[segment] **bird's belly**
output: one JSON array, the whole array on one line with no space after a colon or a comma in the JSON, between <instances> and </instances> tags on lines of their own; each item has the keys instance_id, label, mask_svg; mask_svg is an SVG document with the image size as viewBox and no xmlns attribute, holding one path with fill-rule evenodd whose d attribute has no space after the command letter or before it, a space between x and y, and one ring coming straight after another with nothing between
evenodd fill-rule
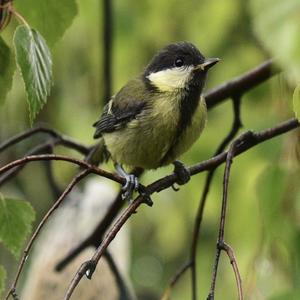
<instances>
[{"instance_id":1,"label":"bird's belly","mask_svg":"<svg viewBox=\"0 0 300 300\"><path fill-rule=\"evenodd\" d=\"M174 146L173 144L178 132L178 126L180 115L179 110L175 110L174 106L162 105L158 110L157 106L155 111L151 110L145 113L132 121L125 128L109 133L103 135L104 141L113 161L129 166L140 167L147 169L155 169L161 166L171 163L182 154L190 148L192 144L196 141L202 131L205 124L206 116L206 109L204 101L201 101L196 110L192 118L191 123L184 131ZM175 148L170 151L171 146ZM164 156L168 153L171 153L166 157Z\"/></svg>"},{"instance_id":2,"label":"bird's belly","mask_svg":"<svg viewBox=\"0 0 300 300\"><path fill-rule=\"evenodd\" d=\"M179 117L179 111L167 103L161 102L161 107L157 106L155 110L149 109L132 121L124 128L115 132L109 133L103 135L106 146L111 155L112 159L116 162L130 166L141 167L147 169L155 169L160 167L162 158L169 149L176 133Z\"/></svg>"}]
</instances>

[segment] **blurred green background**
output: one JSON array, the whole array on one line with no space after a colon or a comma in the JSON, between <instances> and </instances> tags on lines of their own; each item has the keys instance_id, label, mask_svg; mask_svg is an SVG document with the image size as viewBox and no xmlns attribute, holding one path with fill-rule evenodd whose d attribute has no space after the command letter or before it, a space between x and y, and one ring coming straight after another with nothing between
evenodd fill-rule
<instances>
[{"instance_id":1,"label":"blurred green background","mask_svg":"<svg viewBox=\"0 0 300 300\"><path fill-rule=\"evenodd\" d=\"M235 250L242 276L246 299L300 299L300 204L299 161L296 156L300 133L295 131L258 146L235 160L230 180L229 203L226 225L226 240ZM251 8L248 1L238 0L165 1L153 0L137 1L113 1L113 92L117 91L130 78L141 72L153 54L159 49L172 41L187 40L193 42L206 56L219 57L223 60L209 75L206 90L234 77L261 63L272 55L262 39L258 39L255 33L255 10ZM54 77L54 84L47 104L38 116L35 125L46 125L87 144L93 144L93 129L91 125L99 117L103 105L102 48L103 14L101 0L78 1L78 14L60 41L52 48ZM144 206L131 218L132 242L131 275L135 288L139 291L148 290L159 296L171 277L188 258L194 220L205 177L205 173L193 177L190 183L176 193L170 189L152 196L155 204L152 208ZM282 73L243 96L242 117L244 129L261 130L293 116L292 105L292 89ZM216 243L221 201L223 166L216 173L209 196L202 227L198 255L198 271L199 299L205 299L208 293ZM54 199L47 182L44 170L38 162L24 168L16 179L1 188L2 193L29 200L36 209L39 221ZM231 102L227 101L209 112L207 127L200 139L182 159L188 165L194 164L211 156L231 127L232 117ZM0 137L1 141L30 127L22 79L16 71L13 86L4 105L0 107ZM217 284L216 299L236 299L236 290L234 278L228 258L222 255ZM0 157L5 162L18 158L42 139L34 138L15 147ZM188 272L172 292L173 300L190 299L190 277ZM62 188L68 183L75 171L74 167L60 163L55 163L55 174ZM141 181L146 184L170 172L172 167L148 172ZM1 246L0 262L9 259L11 267L13 259ZM14 28L13 24L4 31L4 38L9 42ZM58 148L56 152L77 156L73 152ZM286 29L284 37L288 42L293 36ZM275 6L272 13L276 14L282 8ZM109 164L103 168L112 168Z\"/></svg>"}]
</instances>

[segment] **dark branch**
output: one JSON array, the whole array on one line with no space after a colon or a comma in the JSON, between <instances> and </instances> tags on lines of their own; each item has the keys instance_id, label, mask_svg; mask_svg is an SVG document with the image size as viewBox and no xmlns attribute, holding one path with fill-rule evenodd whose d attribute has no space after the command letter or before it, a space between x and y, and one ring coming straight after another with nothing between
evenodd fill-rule
<instances>
[{"instance_id":1,"label":"dark branch","mask_svg":"<svg viewBox=\"0 0 300 300\"><path fill-rule=\"evenodd\" d=\"M59 262L56 267L56 270L59 271L63 270L78 254L86 248L90 246L98 247L100 244L104 235L104 234L112 223L116 216L119 212L124 204L121 196L121 192L120 192L109 208L103 219L102 219L98 225L90 235L67 255L64 259ZM136 168L132 173L139 177L142 175L144 169Z\"/></svg>"},{"instance_id":2,"label":"dark branch","mask_svg":"<svg viewBox=\"0 0 300 300\"><path fill-rule=\"evenodd\" d=\"M71 295L83 276L86 274L88 278L91 278L98 262L106 250L108 246L122 227L130 217L144 201L142 195L140 195L127 207L111 228L104 238L100 246L96 250L92 258L88 261L84 262L76 273L68 289L64 299L66 300L70 299ZM291 119L272 128L258 133L251 133L252 138L246 141L237 147L233 154L234 157L244 152L260 143L296 128L300 125L297 119ZM194 175L206 170L214 169L215 168L226 161L228 152L224 152L210 159L189 168L190 174ZM158 192L169 187L176 182L177 178L176 174L173 174L158 180L146 187L147 192L149 195L155 192Z\"/></svg>"},{"instance_id":3,"label":"dark branch","mask_svg":"<svg viewBox=\"0 0 300 300\"><path fill-rule=\"evenodd\" d=\"M204 96L205 96L208 109L210 109L223 101L228 98L233 98L236 96L241 96L246 92L257 86L273 76L279 73L280 69L274 65L273 60L268 60L255 68L240 76L227 82L207 92Z\"/></svg>"},{"instance_id":4,"label":"dark branch","mask_svg":"<svg viewBox=\"0 0 300 300\"><path fill-rule=\"evenodd\" d=\"M225 229L226 211L227 209L228 195L229 177L232 164L235 153L240 146L248 142L248 141L252 142L253 138L253 133L250 131L248 131L232 142L226 157L226 162L223 180L223 189L222 204L220 221L218 238L217 242L217 246L215 262L213 269L212 279L210 292L206 300L213 300L214 298L216 282L218 268L220 257L221 251L224 249L229 256L233 265L233 269L235 273L239 294L239 300L243 300L243 295L242 290L241 279L238 270L237 264L233 254L233 250L226 244L224 238Z\"/></svg>"},{"instance_id":5,"label":"dark branch","mask_svg":"<svg viewBox=\"0 0 300 300\"><path fill-rule=\"evenodd\" d=\"M56 139L58 143L67 147L75 150L84 155L88 154L90 150L90 147L88 147L70 138L59 133L52 129L41 127L36 127L38 128L31 129L15 136L0 144L0 153L2 152L11 146L12 146L38 133L43 133L48 135L51 137Z\"/></svg>"},{"instance_id":6,"label":"dark branch","mask_svg":"<svg viewBox=\"0 0 300 300\"><path fill-rule=\"evenodd\" d=\"M12 285L5 299L8 300L9 296L15 293L17 283L24 266L30 250L35 240L42 228L45 224L54 211L56 210L77 183L88 175L88 174L92 172L88 169L81 171L70 183L60 197L54 204L43 218L41 222L39 224L27 245L24 251L19 265L18 270Z\"/></svg>"},{"instance_id":7,"label":"dark branch","mask_svg":"<svg viewBox=\"0 0 300 300\"><path fill-rule=\"evenodd\" d=\"M112 0L103 0L103 86L104 90L103 94L104 104L108 102L112 94L112 41L113 37L112 32L113 32L112 28L113 24L112 4Z\"/></svg>"},{"instance_id":8,"label":"dark branch","mask_svg":"<svg viewBox=\"0 0 300 300\"><path fill-rule=\"evenodd\" d=\"M110 179L123 185L123 183L124 185L126 180L122 177L119 176L119 175L108 172L97 167L89 164L87 162L77 159L65 156L60 155L48 154L44 154L40 155L34 155L25 157L21 159L16 160L0 168L0 175L5 173L14 168L21 165L24 165L30 162L37 161L63 161L71 163L79 166L85 169L89 170L90 173L93 173L106 178Z\"/></svg>"},{"instance_id":9,"label":"dark branch","mask_svg":"<svg viewBox=\"0 0 300 300\"><path fill-rule=\"evenodd\" d=\"M204 210L211 183L216 169L213 169L208 172L205 183L200 202L198 208L195 220L194 227L192 243L191 248L191 254L190 259L191 263L192 289L192 299L195 300L197 299L197 276L196 272L197 260L196 262L197 256L197 249L199 238L200 229L204 213ZM241 100L240 96L235 96L232 101L233 107L234 118L231 130L221 143L217 149L214 156L215 156L223 152L228 144L234 137L242 126L240 114L240 108Z\"/></svg>"}]
</instances>

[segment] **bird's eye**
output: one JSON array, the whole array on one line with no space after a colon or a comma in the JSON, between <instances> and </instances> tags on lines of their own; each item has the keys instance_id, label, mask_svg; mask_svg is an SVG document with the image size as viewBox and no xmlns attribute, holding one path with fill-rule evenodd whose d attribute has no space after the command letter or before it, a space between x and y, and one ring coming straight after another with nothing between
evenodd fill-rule
<instances>
[{"instance_id":1,"label":"bird's eye","mask_svg":"<svg viewBox=\"0 0 300 300\"><path fill-rule=\"evenodd\" d=\"M182 67L184 65L184 61L183 58L176 58L175 62L174 63L175 66L178 67Z\"/></svg>"}]
</instances>

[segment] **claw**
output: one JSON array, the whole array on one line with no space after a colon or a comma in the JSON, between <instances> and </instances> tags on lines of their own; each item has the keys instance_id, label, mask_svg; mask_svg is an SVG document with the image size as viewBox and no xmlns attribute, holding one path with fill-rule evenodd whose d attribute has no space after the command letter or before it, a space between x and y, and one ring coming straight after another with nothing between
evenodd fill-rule
<instances>
[{"instance_id":1,"label":"claw","mask_svg":"<svg viewBox=\"0 0 300 300\"><path fill-rule=\"evenodd\" d=\"M190 179L190 175L189 170L185 167L183 163L179 161L175 161L173 162L174 166L174 172L177 176L177 182L180 185L186 184Z\"/></svg>"},{"instance_id":2,"label":"claw","mask_svg":"<svg viewBox=\"0 0 300 300\"><path fill-rule=\"evenodd\" d=\"M121 165L117 164L115 164L116 169L118 173L126 179L126 183L125 184L122 188L122 199L125 200L131 201L131 199L133 192L138 190L139 186L138 178L134 175L133 174L129 174L125 171Z\"/></svg>"}]
</instances>

